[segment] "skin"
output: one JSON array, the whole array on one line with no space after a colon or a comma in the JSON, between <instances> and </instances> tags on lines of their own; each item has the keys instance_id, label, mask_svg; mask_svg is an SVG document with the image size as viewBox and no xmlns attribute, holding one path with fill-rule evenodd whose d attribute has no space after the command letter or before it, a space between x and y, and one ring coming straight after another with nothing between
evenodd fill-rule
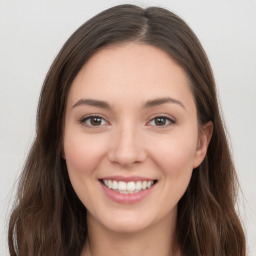
<instances>
[{"instance_id":1,"label":"skin","mask_svg":"<svg viewBox=\"0 0 256 256\"><path fill-rule=\"evenodd\" d=\"M83 255L134 255L178 255L178 252L172 252L172 241L175 230L178 202L186 190L194 168L198 167L203 160L205 156L212 132L212 124L208 123L199 128L196 107L186 74L165 52L155 47L143 44L127 43L107 47L94 54L79 72L73 83L68 96L64 130L64 152L63 156L66 160L69 175L73 188L82 202L88 210L87 218L88 222L88 238ZM99 178L116 175L127 177L138 176L158 180L150 194L142 200L133 204L121 204L113 201L104 193ZM109 108L89 105L80 99L90 99L103 101L108 104ZM168 97L174 100L170 101L152 106L145 106L147 102ZM101 117L96 124L88 117L95 114ZM159 116L164 116L162 126L157 121Z\"/></svg>"}]
</instances>

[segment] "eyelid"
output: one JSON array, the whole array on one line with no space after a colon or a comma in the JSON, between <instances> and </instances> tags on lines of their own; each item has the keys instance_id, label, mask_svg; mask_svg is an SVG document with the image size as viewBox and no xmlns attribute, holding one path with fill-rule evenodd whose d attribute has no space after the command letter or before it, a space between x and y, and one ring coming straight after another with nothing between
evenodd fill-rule
<instances>
[{"instance_id":1,"label":"eyelid","mask_svg":"<svg viewBox=\"0 0 256 256\"><path fill-rule=\"evenodd\" d=\"M169 115L165 114L156 114L155 116L151 117L149 121L145 124L149 126L150 126L150 121L151 123L154 119L159 118L167 118L165 119L169 120L170 123L166 125L162 125L161 127L161 125L157 126L158 125L151 125L153 126L161 128L165 128L172 125L176 123L176 122L175 118Z\"/></svg>"},{"instance_id":2,"label":"eyelid","mask_svg":"<svg viewBox=\"0 0 256 256\"><path fill-rule=\"evenodd\" d=\"M111 123L101 114L94 113L92 114L88 114L84 116L78 120L79 123L89 128L99 128L103 126L110 125ZM176 123L176 122L175 118L167 114L155 114L154 116L150 118L150 119L146 124L146 126L155 126L160 128L164 128L172 125ZM98 117L105 121L107 123L105 124L101 124L97 126L90 125L86 124L86 122L89 118L93 118L94 117ZM169 124L159 125L151 125L150 122L157 118L163 118L167 119L170 123Z\"/></svg>"},{"instance_id":3,"label":"eyelid","mask_svg":"<svg viewBox=\"0 0 256 256\"><path fill-rule=\"evenodd\" d=\"M99 114L93 113L95 114L89 114L84 116L78 120L79 123L89 128L99 128L106 125L110 125L110 122L107 121L105 117L100 114ZM106 122L107 123L102 125L96 126L86 124L86 121L89 119L94 117L96 117L100 118Z\"/></svg>"}]
</instances>

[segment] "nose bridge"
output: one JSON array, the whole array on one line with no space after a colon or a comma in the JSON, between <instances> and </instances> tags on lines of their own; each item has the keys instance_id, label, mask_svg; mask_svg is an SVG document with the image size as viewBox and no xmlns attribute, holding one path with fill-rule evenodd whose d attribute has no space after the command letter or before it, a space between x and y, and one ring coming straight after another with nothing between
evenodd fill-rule
<instances>
[{"instance_id":1,"label":"nose bridge","mask_svg":"<svg viewBox=\"0 0 256 256\"><path fill-rule=\"evenodd\" d=\"M139 130L135 123L127 120L117 127L113 133L112 141L111 143L112 145L109 156L110 156L110 160L124 166L125 165L129 165L131 164L140 162L144 160L146 155L143 147L141 138Z\"/></svg>"}]
</instances>

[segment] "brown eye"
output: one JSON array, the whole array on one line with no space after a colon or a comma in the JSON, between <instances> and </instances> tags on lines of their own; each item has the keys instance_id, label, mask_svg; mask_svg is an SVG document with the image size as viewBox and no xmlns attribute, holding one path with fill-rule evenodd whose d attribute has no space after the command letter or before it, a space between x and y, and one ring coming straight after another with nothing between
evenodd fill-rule
<instances>
[{"instance_id":1,"label":"brown eye","mask_svg":"<svg viewBox=\"0 0 256 256\"><path fill-rule=\"evenodd\" d=\"M101 125L102 121L102 118L97 117L93 117L91 118L90 119L90 124L93 126L97 126Z\"/></svg>"},{"instance_id":2,"label":"brown eye","mask_svg":"<svg viewBox=\"0 0 256 256\"><path fill-rule=\"evenodd\" d=\"M163 117L159 117L155 119L155 125L160 126L166 125L167 119Z\"/></svg>"},{"instance_id":3,"label":"brown eye","mask_svg":"<svg viewBox=\"0 0 256 256\"><path fill-rule=\"evenodd\" d=\"M158 126L167 126L172 124L175 123L174 120L168 117L164 116L160 116L153 118L149 123L149 125Z\"/></svg>"},{"instance_id":4,"label":"brown eye","mask_svg":"<svg viewBox=\"0 0 256 256\"><path fill-rule=\"evenodd\" d=\"M105 119L99 116L89 116L80 121L83 124L90 127L100 127L98 126L106 125L107 123Z\"/></svg>"}]
</instances>

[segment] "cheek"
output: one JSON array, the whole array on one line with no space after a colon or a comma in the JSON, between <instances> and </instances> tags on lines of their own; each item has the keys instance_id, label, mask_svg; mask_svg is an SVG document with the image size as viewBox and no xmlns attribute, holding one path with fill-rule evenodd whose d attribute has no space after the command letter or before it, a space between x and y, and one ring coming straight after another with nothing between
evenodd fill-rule
<instances>
[{"instance_id":1,"label":"cheek","mask_svg":"<svg viewBox=\"0 0 256 256\"><path fill-rule=\"evenodd\" d=\"M65 157L69 178L74 190L81 201L89 210L93 202L92 198L94 198L93 192L96 189L94 188L95 184L91 181L97 179L95 170L96 170L104 153L104 147L101 142L101 147L99 147L100 139L99 141L96 137L92 139L91 137L78 135L72 132L71 136L67 133L65 134L64 141L64 149Z\"/></svg>"},{"instance_id":2,"label":"cheek","mask_svg":"<svg viewBox=\"0 0 256 256\"><path fill-rule=\"evenodd\" d=\"M65 157L69 173L73 172L75 173L79 173L82 175L88 174L94 170L102 157L104 153L104 145L100 138L95 137L77 136L69 136L67 134L64 141L64 147Z\"/></svg>"},{"instance_id":3,"label":"cheek","mask_svg":"<svg viewBox=\"0 0 256 256\"><path fill-rule=\"evenodd\" d=\"M185 191L189 183L192 174L195 155L197 144L197 129L193 129L186 131L180 131L169 136L163 139L156 141L155 147L151 149L151 154L154 159L154 161L158 166L167 183L166 190L171 190L173 194L178 194L182 195Z\"/></svg>"},{"instance_id":4,"label":"cheek","mask_svg":"<svg viewBox=\"0 0 256 256\"><path fill-rule=\"evenodd\" d=\"M189 138L183 135L184 136L173 136L172 138L168 139L165 140L156 147L155 148L155 153L154 155L158 158L157 162L166 168L164 168L169 174L169 172L173 172L173 173L182 171L183 167L186 168L193 169L193 166L196 149L196 141L193 136Z\"/></svg>"},{"instance_id":5,"label":"cheek","mask_svg":"<svg viewBox=\"0 0 256 256\"><path fill-rule=\"evenodd\" d=\"M161 171L164 178L163 189L163 200L160 202L166 207L166 211L168 211L177 205L179 201L182 197L186 190L189 184L193 170L194 157L196 148L196 144L195 140L188 140L186 136L182 137L177 136L171 140L167 140L160 146L156 152L155 157L155 161L158 165L158 167ZM170 204L165 204L167 200Z\"/></svg>"}]
</instances>

